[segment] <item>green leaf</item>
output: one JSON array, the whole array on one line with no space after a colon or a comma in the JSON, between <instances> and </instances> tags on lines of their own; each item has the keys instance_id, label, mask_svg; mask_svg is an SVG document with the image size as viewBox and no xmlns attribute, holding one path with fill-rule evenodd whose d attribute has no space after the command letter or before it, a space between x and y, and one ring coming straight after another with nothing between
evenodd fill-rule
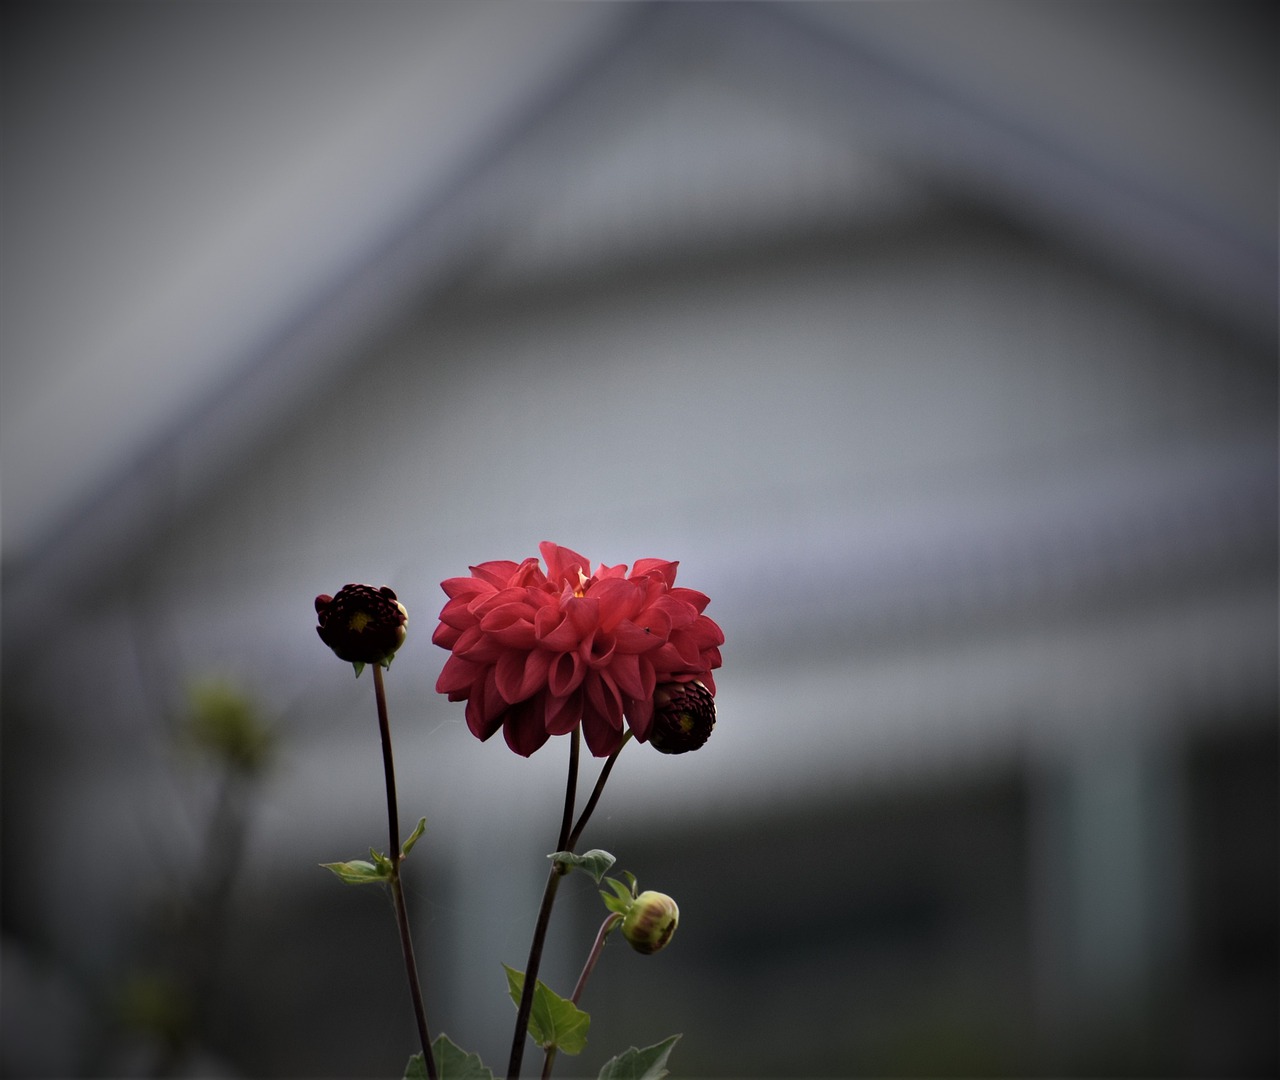
<instances>
[{"instance_id":1,"label":"green leaf","mask_svg":"<svg viewBox=\"0 0 1280 1080\"><path fill-rule=\"evenodd\" d=\"M554 1048L571 1055L579 1054L585 1046L591 1018L570 1001L557 995L539 980L535 987L528 1032L543 1050ZM509 986L509 993L518 1010L524 984L524 974L504 964Z\"/></svg>"},{"instance_id":2,"label":"green leaf","mask_svg":"<svg viewBox=\"0 0 1280 1080\"><path fill-rule=\"evenodd\" d=\"M330 870L345 883L355 885L386 882L390 873L390 862L383 857L381 862L377 864L362 860L321 864L321 866Z\"/></svg>"},{"instance_id":3,"label":"green leaf","mask_svg":"<svg viewBox=\"0 0 1280 1080\"><path fill-rule=\"evenodd\" d=\"M413 832L404 842L401 849L402 856L408 856L413 847L425 831L426 823L425 817L419 818L419 820Z\"/></svg>"},{"instance_id":4,"label":"green leaf","mask_svg":"<svg viewBox=\"0 0 1280 1080\"><path fill-rule=\"evenodd\" d=\"M442 1033L431 1043L438 1080L494 1080L494 1074L482 1062L478 1054L464 1052ZM427 1073L422 1052L410 1057L403 1080L427 1080Z\"/></svg>"},{"instance_id":5,"label":"green leaf","mask_svg":"<svg viewBox=\"0 0 1280 1080\"><path fill-rule=\"evenodd\" d=\"M636 880L634 876L628 872L624 872L630 883L625 884L612 877L604 879L620 901L627 905L635 898L636 893L635 888Z\"/></svg>"},{"instance_id":6,"label":"green leaf","mask_svg":"<svg viewBox=\"0 0 1280 1080\"><path fill-rule=\"evenodd\" d=\"M613 855L600 849L594 849L581 855L566 851L553 853L547 857L570 870L581 870L591 875L598 885L603 876L617 860Z\"/></svg>"},{"instance_id":7,"label":"green leaf","mask_svg":"<svg viewBox=\"0 0 1280 1080\"><path fill-rule=\"evenodd\" d=\"M661 1080L668 1075L667 1060L672 1048L681 1036L677 1034L655 1045L642 1049L632 1047L605 1064L598 1075L598 1080Z\"/></svg>"},{"instance_id":8,"label":"green leaf","mask_svg":"<svg viewBox=\"0 0 1280 1080\"><path fill-rule=\"evenodd\" d=\"M616 879L611 877L604 879L615 895L610 895L602 889L600 894L605 905L611 912L624 916L628 913L635 896L635 888L636 878L629 872L624 872L630 884L624 884Z\"/></svg>"},{"instance_id":9,"label":"green leaf","mask_svg":"<svg viewBox=\"0 0 1280 1080\"><path fill-rule=\"evenodd\" d=\"M365 667L365 663L358 661L353 663L353 667L356 679L360 676Z\"/></svg>"},{"instance_id":10,"label":"green leaf","mask_svg":"<svg viewBox=\"0 0 1280 1080\"><path fill-rule=\"evenodd\" d=\"M625 917L629 910L629 903L607 893L601 890L600 895L604 904L610 912L622 917Z\"/></svg>"}]
</instances>

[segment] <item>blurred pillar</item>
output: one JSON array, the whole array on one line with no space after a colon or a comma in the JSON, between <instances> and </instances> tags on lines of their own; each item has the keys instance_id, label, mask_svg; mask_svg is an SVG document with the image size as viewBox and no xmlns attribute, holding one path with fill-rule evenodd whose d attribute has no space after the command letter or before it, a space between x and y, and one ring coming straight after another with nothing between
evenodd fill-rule
<instances>
[{"instance_id":1,"label":"blurred pillar","mask_svg":"<svg viewBox=\"0 0 1280 1080\"><path fill-rule=\"evenodd\" d=\"M1091 727L1089 736L1075 740L1041 770L1032 808L1032 829L1037 973L1043 1034L1053 1070L1151 1068L1178 1056L1169 1025L1185 973L1186 940L1185 795L1180 761L1167 733L1157 726L1127 722Z\"/></svg>"},{"instance_id":2,"label":"blurred pillar","mask_svg":"<svg viewBox=\"0 0 1280 1080\"><path fill-rule=\"evenodd\" d=\"M492 1069L505 1068L516 1010L508 995L503 963L523 971L545 879L542 872L551 865L539 858L546 841L530 821L519 820L504 829L456 844L450 854L452 888L447 900L449 929L443 969L448 972L446 986L434 989L438 1006L428 1015L433 1038L442 1033L469 1052L477 1053Z\"/></svg>"}]
</instances>

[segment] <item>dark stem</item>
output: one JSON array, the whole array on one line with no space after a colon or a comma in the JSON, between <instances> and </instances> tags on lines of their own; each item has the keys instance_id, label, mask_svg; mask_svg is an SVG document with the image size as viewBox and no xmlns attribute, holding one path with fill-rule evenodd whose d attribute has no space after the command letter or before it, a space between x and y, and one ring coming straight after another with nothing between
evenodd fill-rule
<instances>
[{"instance_id":1,"label":"dark stem","mask_svg":"<svg viewBox=\"0 0 1280 1080\"><path fill-rule=\"evenodd\" d=\"M390 730L382 668L380 664L373 664L376 701L383 753L387 797L389 840L388 858L391 864L390 884L405 963L410 992L427 1074L429 1080L438 1080L418 976L408 917L400 877L401 860L397 800Z\"/></svg>"},{"instance_id":2,"label":"dark stem","mask_svg":"<svg viewBox=\"0 0 1280 1080\"><path fill-rule=\"evenodd\" d=\"M571 734L570 747L570 755L562 820L557 843L557 851L569 850L566 846L569 842L570 831L575 805L580 753L580 727L575 727Z\"/></svg>"},{"instance_id":3,"label":"dark stem","mask_svg":"<svg viewBox=\"0 0 1280 1080\"><path fill-rule=\"evenodd\" d=\"M631 738L633 734L628 730L618 748L610 756L603 767L592 793L569 837L563 850L572 851L598 803L607 780L622 750Z\"/></svg>"},{"instance_id":4,"label":"dark stem","mask_svg":"<svg viewBox=\"0 0 1280 1080\"><path fill-rule=\"evenodd\" d=\"M519 1075L540 962L551 913L560 878L564 872L558 863L553 863L547 882L537 918L518 1009L508 1069L508 1080L514 1080ZM571 732L569 765L562 819L555 851L569 851L568 840L575 805L580 745L580 725Z\"/></svg>"},{"instance_id":5,"label":"dark stem","mask_svg":"<svg viewBox=\"0 0 1280 1080\"><path fill-rule=\"evenodd\" d=\"M553 864L547 882L538 915L519 1005L508 1070L508 1080L517 1080L520 1071L538 970L551 912L560 880L563 874L559 864Z\"/></svg>"},{"instance_id":6,"label":"dark stem","mask_svg":"<svg viewBox=\"0 0 1280 1080\"><path fill-rule=\"evenodd\" d=\"M608 934L622 921L622 915L612 912L603 922L597 934L591 950L578 979L570 999L573 1004L577 1005L600 956ZM549 1079L556 1056L556 1048L552 1047L546 1051L541 1080Z\"/></svg>"},{"instance_id":7,"label":"dark stem","mask_svg":"<svg viewBox=\"0 0 1280 1080\"><path fill-rule=\"evenodd\" d=\"M508 1080L518 1080L538 971L552 908L560 879L566 871L558 864L552 863L537 920L518 1011L508 1070ZM580 730L580 726L573 731L570 746L570 778L566 788L565 807L556 851L572 852L600 798L606 781L622 749L631 738L631 731L627 732L618 748L611 754L601 772L586 806L571 831L566 832L573 813L577 776Z\"/></svg>"}]
</instances>

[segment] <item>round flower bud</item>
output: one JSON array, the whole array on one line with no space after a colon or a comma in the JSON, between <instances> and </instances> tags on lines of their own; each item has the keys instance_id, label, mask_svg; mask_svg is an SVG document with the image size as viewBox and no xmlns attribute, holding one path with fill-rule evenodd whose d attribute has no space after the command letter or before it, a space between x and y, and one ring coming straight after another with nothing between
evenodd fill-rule
<instances>
[{"instance_id":1,"label":"round flower bud","mask_svg":"<svg viewBox=\"0 0 1280 1080\"><path fill-rule=\"evenodd\" d=\"M659 686L655 692L653 721L649 736L649 743L662 753L679 754L698 749L708 740L715 723L715 705L713 693L701 682L697 680L683 683L670 683Z\"/></svg>"},{"instance_id":2,"label":"round flower bud","mask_svg":"<svg viewBox=\"0 0 1280 1080\"><path fill-rule=\"evenodd\" d=\"M622 934L635 950L646 955L656 953L668 944L678 925L679 913L678 906L670 896L654 891L646 891L639 894L632 902L622 922Z\"/></svg>"},{"instance_id":3,"label":"round flower bud","mask_svg":"<svg viewBox=\"0 0 1280 1080\"><path fill-rule=\"evenodd\" d=\"M379 664L386 667L406 637L407 612L390 587L377 588L361 584L347 584L333 597L323 593L315 598L315 607L318 617L317 631L322 641L342 660L356 664Z\"/></svg>"}]
</instances>

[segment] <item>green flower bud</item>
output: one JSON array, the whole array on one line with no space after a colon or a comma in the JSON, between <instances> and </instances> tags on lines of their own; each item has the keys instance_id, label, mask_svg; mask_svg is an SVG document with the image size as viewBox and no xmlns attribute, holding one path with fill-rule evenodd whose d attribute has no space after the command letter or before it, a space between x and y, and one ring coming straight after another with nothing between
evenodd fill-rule
<instances>
[{"instance_id":1,"label":"green flower bud","mask_svg":"<svg viewBox=\"0 0 1280 1080\"><path fill-rule=\"evenodd\" d=\"M372 663L387 667L406 637L407 611L389 587L376 588L359 584L347 584L333 597L323 593L315 598L315 607L318 618L317 631L321 639L340 659L358 665Z\"/></svg>"},{"instance_id":2,"label":"green flower bud","mask_svg":"<svg viewBox=\"0 0 1280 1080\"><path fill-rule=\"evenodd\" d=\"M193 742L202 750L239 772L251 774L263 771L269 762L274 748L274 738L270 729L262 720L256 708L246 696L227 684L211 681L196 685L191 692L191 713L188 723L188 732Z\"/></svg>"},{"instance_id":3,"label":"green flower bud","mask_svg":"<svg viewBox=\"0 0 1280 1080\"><path fill-rule=\"evenodd\" d=\"M633 900L622 921L622 932L627 941L639 952L646 955L658 952L668 944L678 925L679 913L678 907L671 897L655 891L644 891Z\"/></svg>"},{"instance_id":4,"label":"green flower bud","mask_svg":"<svg viewBox=\"0 0 1280 1080\"><path fill-rule=\"evenodd\" d=\"M655 706L649 741L654 748L665 754L679 754L698 749L707 741L714 726L716 714L714 697L710 689L697 680L688 682L663 684L656 689L654 699Z\"/></svg>"}]
</instances>

